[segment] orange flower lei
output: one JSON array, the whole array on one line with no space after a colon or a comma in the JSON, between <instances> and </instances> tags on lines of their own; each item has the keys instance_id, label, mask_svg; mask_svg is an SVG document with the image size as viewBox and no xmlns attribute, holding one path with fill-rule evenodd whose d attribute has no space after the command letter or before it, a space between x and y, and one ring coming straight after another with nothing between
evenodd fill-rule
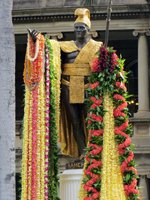
<instances>
[{"instance_id":1,"label":"orange flower lei","mask_svg":"<svg viewBox=\"0 0 150 200\"><path fill-rule=\"evenodd\" d=\"M24 70L24 80L25 84L29 86L31 90L37 86L41 79L43 71L43 64L44 50L44 46L45 40L43 35L40 34L37 36L36 47L31 37L29 35L28 38L27 50L26 54Z\"/></svg>"}]
</instances>

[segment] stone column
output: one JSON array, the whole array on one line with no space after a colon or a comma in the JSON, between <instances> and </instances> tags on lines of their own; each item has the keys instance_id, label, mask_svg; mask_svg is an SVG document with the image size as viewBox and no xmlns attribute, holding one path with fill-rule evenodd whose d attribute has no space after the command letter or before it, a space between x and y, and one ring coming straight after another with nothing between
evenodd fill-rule
<instances>
[{"instance_id":1,"label":"stone column","mask_svg":"<svg viewBox=\"0 0 150 200\"><path fill-rule=\"evenodd\" d=\"M139 36L138 39L138 101L139 103L138 112L134 115L135 117L150 118L150 102L149 85L149 81L148 60L149 56L148 51L148 46L147 37L145 37L150 35L150 30L141 30L139 31L134 31L133 34L135 36Z\"/></svg>"},{"instance_id":2,"label":"stone column","mask_svg":"<svg viewBox=\"0 0 150 200\"><path fill-rule=\"evenodd\" d=\"M142 197L142 200L149 200L148 188L148 184L147 177L145 175L141 175L140 178L139 184L141 197Z\"/></svg>"}]
</instances>

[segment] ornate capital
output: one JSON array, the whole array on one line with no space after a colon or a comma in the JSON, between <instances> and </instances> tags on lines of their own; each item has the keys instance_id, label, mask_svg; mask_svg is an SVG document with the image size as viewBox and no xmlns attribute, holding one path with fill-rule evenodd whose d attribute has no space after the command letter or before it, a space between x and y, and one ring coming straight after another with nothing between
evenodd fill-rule
<instances>
[{"instance_id":1,"label":"ornate capital","mask_svg":"<svg viewBox=\"0 0 150 200\"><path fill-rule=\"evenodd\" d=\"M150 30L148 29L143 29L139 30L134 30L133 32L133 36L143 35L150 36Z\"/></svg>"},{"instance_id":2,"label":"ornate capital","mask_svg":"<svg viewBox=\"0 0 150 200\"><path fill-rule=\"evenodd\" d=\"M46 33L46 35L49 39L50 38L58 40L56 39L62 39L63 38L63 34L61 32L57 32L55 33Z\"/></svg>"},{"instance_id":3,"label":"ornate capital","mask_svg":"<svg viewBox=\"0 0 150 200\"><path fill-rule=\"evenodd\" d=\"M98 33L96 31L92 31L91 30L90 35L94 38L98 37Z\"/></svg>"}]
</instances>

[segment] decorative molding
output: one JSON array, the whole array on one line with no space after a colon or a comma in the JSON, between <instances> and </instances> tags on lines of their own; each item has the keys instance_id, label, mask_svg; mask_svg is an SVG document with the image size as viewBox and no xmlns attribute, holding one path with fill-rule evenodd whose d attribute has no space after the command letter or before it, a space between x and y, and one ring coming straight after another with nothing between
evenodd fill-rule
<instances>
[{"instance_id":1,"label":"decorative molding","mask_svg":"<svg viewBox=\"0 0 150 200\"><path fill-rule=\"evenodd\" d=\"M16 15L14 10L13 15L13 22L14 24L25 23L37 23L50 22L67 21L74 21L75 17L74 14L47 14L47 15L40 12L41 13L40 15L36 14L35 15L33 10L33 13L26 13L25 15L23 11L22 14L20 9L19 14L19 16L16 12ZM134 18L141 17L141 16L145 18L150 17L150 12L146 12L148 11L144 12L115 12L111 14L111 19L129 19ZM101 13L91 13L91 19L94 20L102 20L106 19L107 14L105 13L107 12L103 12Z\"/></svg>"},{"instance_id":2,"label":"decorative molding","mask_svg":"<svg viewBox=\"0 0 150 200\"><path fill-rule=\"evenodd\" d=\"M150 155L150 145L135 145L135 153L137 155L137 154L140 154L141 155L141 154L147 154ZM142 136L141 136L142 137ZM141 139L142 139L142 138Z\"/></svg>"},{"instance_id":3,"label":"decorative molding","mask_svg":"<svg viewBox=\"0 0 150 200\"><path fill-rule=\"evenodd\" d=\"M18 23L14 24L14 33L17 34L27 34L27 28L34 29L42 33L49 33L68 32L72 32L74 31L73 26L73 21L52 22L51 22L50 21L48 22L40 23L42 22L36 23ZM121 19L123 20L117 19L111 20L110 27L110 31L113 30L124 30L129 30L131 31L136 30L147 29L148 26L149 28L150 20L150 19L146 18L142 18L138 19ZM91 31L105 31L106 24L106 20L95 20L93 21L92 22L92 27Z\"/></svg>"},{"instance_id":4,"label":"decorative molding","mask_svg":"<svg viewBox=\"0 0 150 200\"><path fill-rule=\"evenodd\" d=\"M150 125L150 118L142 118L132 117L128 120L132 123L149 123Z\"/></svg>"}]
</instances>

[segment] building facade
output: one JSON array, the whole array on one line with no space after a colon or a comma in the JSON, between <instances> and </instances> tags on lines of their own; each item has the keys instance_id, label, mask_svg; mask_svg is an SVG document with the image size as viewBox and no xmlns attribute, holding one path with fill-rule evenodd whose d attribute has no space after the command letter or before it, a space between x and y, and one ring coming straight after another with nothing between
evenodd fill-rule
<instances>
[{"instance_id":1,"label":"building facade","mask_svg":"<svg viewBox=\"0 0 150 200\"><path fill-rule=\"evenodd\" d=\"M113 0L111 21L110 23L109 46L113 46L117 50L117 54L125 58L125 69L130 72L129 75L127 86L129 93L133 95L129 101L129 107L131 115L130 120L133 125L134 133L133 141L136 146L135 154L138 170L140 177L139 183L143 197L146 200L150 199L150 120L150 58L149 54L150 40L150 0L133 0L131 1ZM70 40L74 39L73 28L73 23L75 19L74 14L74 10L79 7L85 7L89 9L91 13L92 26L91 33L95 40L104 42L105 36L106 21L108 1L104 0L76 0L78 1L70 0L62 0L58 1L54 0L32 0L32 4L30 0L14 0L13 13L13 20L16 43L16 149L17 171L18 175L20 172L20 163L21 157L22 135L21 133L22 125L24 101L23 70L27 39L27 28L34 29L41 33L49 35L49 37L58 39L59 40ZM60 166L63 170L63 166L60 162Z\"/></svg>"}]
</instances>

